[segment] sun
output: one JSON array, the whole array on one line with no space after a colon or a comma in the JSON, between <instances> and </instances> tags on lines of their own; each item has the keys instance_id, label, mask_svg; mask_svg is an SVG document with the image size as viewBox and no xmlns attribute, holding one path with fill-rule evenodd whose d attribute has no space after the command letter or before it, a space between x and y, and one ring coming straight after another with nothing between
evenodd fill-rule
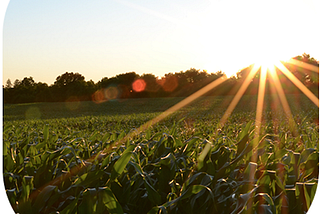
<instances>
[{"instance_id":1,"label":"sun","mask_svg":"<svg viewBox=\"0 0 320 214\"><path fill-rule=\"evenodd\" d=\"M255 51L256 54L252 57L252 64L254 64L256 66L269 70L271 70L280 62L288 61L290 57L280 50L277 50L277 48L271 48L273 49L267 48L262 48L260 49Z\"/></svg>"},{"instance_id":2,"label":"sun","mask_svg":"<svg viewBox=\"0 0 320 214\"><path fill-rule=\"evenodd\" d=\"M270 56L266 57L264 56L257 59L256 59L254 64L257 66L262 67L260 68L271 69L275 66L276 63L280 61L281 60L275 57Z\"/></svg>"}]
</instances>

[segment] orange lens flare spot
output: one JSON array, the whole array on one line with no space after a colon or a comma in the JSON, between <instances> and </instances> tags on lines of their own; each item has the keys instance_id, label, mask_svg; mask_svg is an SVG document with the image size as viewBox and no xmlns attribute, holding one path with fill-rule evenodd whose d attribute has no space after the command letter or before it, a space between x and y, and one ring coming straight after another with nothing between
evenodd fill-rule
<instances>
[{"instance_id":1,"label":"orange lens flare spot","mask_svg":"<svg viewBox=\"0 0 320 214\"><path fill-rule=\"evenodd\" d=\"M141 92L145 90L146 86L146 82L142 79L138 79L134 81L132 85L132 89L136 92Z\"/></svg>"},{"instance_id":2,"label":"orange lens flare spot","mask_svg":"<svg viewBox=\"0 0 320 214\"><path fill-rule=\"evenodd\" d=\"M103 90L99 90L95 92L92 96L92 101L94 101L96 103L101 103L107 101L104 95L104 91Z\"/></svg>"},{"instance_id":3,"label":"orange lens flare spot","mask_svg":"<svg viewBox=\"0 0 320 214\"><path fill-rule=\"evenodd\" d=\"M111 86L107 88L104 91L104 95L107 100L113 100L118 98L119 92L118 88L114 86Z\"/></svg>"},{"instance_id":4,"label":"orange lens flare spot","mask_svg":"<svg viewBox=\"0 0 320 214\"><path fill-rule=\"evenodd\" d=\"M166 77L161 79L161 80L158 81L158 84L162 86L163 90L167 92L171 92L175 90L176 89L178 85L178 81L176 77L174 76L166 76Z\"/></svg>"},{"instance_id":5,"label":"orange lens flare spot","mask_svg":"<svg viewBox=\"0 0 320 214\"><path fill-rule=\"evenodd\" d=\"M92 96L92 101L94 101L96 103L101 103L109 100L113 100L118 98L120 94L120 93L117 87L113 86L110 86L110 87L103 89L101 89L95 92Z\"/></svg>"}]
</instances>

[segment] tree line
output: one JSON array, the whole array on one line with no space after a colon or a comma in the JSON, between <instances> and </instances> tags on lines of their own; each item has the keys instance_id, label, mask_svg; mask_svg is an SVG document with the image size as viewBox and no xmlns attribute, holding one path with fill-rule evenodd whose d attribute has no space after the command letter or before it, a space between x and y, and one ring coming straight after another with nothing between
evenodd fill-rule
<instances>
[{"instance_id":1,"label":"tree line","mask_svg":"<svg viewBox=\"0 0 320 214\"><path fill-rule=\"evenodd\" d=\"M221 71L214 73L208 73L204 70L201 71L191 67L189 70L165 74L161 79L150 73L141 75L134 72L129 72L111 77L104 77L96 83L91 80L85 82L85 77L79 73L67 72L58 76L52 85L40 82L35 82L32 77L25 77L21 80L16 80L12 83L9 78L6 84L3 88L3 103L10 103L52 102L79 101L93 101L97 103L115 99L137 98L178 96L183 97L188 96L200 89L209 83L219 78L225 74ZM243 69L220 85L206 94L207 96L224 95L234 95L238 90L251 69L253 65ZM318 96L319 90L319 74L302 67L283 62L283 64L310 90ZM277 73L285 93L289 94L296 93L301 93L288 78L277 69ZM258 93L260 72L257 72L245 93L253 95ZM314 65L319 67L319 62L308 54L294 57L293 58L306 63ZM275 93L274 85L269 81L266 82L266 94Z\"/></svg>"}]
</instances>

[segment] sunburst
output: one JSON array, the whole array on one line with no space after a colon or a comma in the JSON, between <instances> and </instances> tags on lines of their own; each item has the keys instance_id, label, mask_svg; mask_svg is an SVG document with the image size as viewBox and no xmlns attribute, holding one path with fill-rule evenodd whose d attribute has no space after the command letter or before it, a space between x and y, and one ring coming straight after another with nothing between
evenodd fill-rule
<instances>
[{"instance_id":1,"label":"sunburst","mask_svg":"<svg viewBox=\"0 0 320 214\"><path fill-rule=\"evenodd\" d=\"M291 128L292 133L297 134L294 121L292 115L291 110L282 87L276 71L274 70L277 68L319 108L319 99L302 83L279 61L277 57L274 56L260 55L255 61L254 65L234 97L220 120L219 126L223 127L235 108L256 74L260 71L260 75L257 104L256 108L254 145L257 145L260 134L261 124L263 112L267 76L269 76L276 89L276 93L280 99L281 105L285 112ZM140 126L135 132L130 133L107 148L89 159L88 161L98 158L109 152L114 147L119 145L136 136L162 120L178 110L192 102L209 91L215 88L228 79L226 74L183 100L153 119ZM120 2L134 8L154 15L166 20L179 24L183 24L169 16L165 16L162 14L137 6L126 1L118 1ZM69 173L57 178L45 186L62 182L63 180L72 175L76 174L85 166L79 165L70 169ZM287 62L315 72L319 73L319 67L308 64L294 59L289 59ZM255 163L257 160L257 156L253 155L251 161ZM37 197L38 191L34 191L30 197Z\"/></svg>"}]
</instances>

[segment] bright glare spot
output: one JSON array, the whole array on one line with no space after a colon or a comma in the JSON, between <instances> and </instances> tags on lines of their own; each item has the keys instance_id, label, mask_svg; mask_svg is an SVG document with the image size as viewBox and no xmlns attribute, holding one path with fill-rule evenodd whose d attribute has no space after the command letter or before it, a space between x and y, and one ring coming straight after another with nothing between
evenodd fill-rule
<instances>
[{"instance_id":1,"label":"bright glare spot","mask_svg":"<svg viewBox=\"0 0 320 214\"><path fill-rule=\"evenodd\" d=\"M274 68L273 67L277 61L277 60L271 57L262 57L256 60L255 61L255 65L260 66L258 67L262 67L268 69Z\"/></svg>"},{"instance_id":2,"label":"bright glare spot","mask_svg":"<svg viewBox=\"0 0 320 214\"><path fill-rule=\"evenodd\" d=\"M281 52L279 49L278 51L274 48L271 49L266 47L262 47L261 49L256 51L256 56L254 56L252 60L255 65L263 67L267 69L273 69L276 64L281 61L286 61L290 58L285 55L286 54L281 54Z\"/></svg>"},{"instance_id":3,"label":"bright glare spot","mask_svg":"<svg viewBox=\"0 0 320 214\"><path fill-rule=\"evenodd\" d=\"M145 90L146 86L146 82L142 79L138 79L134 81L132 85L132 89L136 92L141 92Z\"/></svg>"},{"instance_id":4,"label":"bright glare spot","mask_svg":"<svg viewBox=\"0 0 320 214\"><path fill-rule=\"evenodd\" d=\"M297 25L295 19L296 14L300 9L297 4L285 3L281 1L272 0L270 1L251 1L245 2L236 1L231 4L234 6L230 9L230 2L226 1L219 2L219 6L231 13L224 14L215 3L206 9L211 12L202 23L197 32L201 32L198 37L195 37L201 49L200 53L203 60L203 68L210 73L221 71L225 73L228 77L235 75L240 70L253 64L269 68L273 66L275 62L284 61L302 52L302 54L305 46L301 47L297 43L297 36L303 32L302 30L292 31ZM287 10L289 5L294 10ZM220 29L218 32L212 29ZM234 14L231 18L229 14ZM217 20L224 20L220 22Z\"/></svg>"}]
</instances>

